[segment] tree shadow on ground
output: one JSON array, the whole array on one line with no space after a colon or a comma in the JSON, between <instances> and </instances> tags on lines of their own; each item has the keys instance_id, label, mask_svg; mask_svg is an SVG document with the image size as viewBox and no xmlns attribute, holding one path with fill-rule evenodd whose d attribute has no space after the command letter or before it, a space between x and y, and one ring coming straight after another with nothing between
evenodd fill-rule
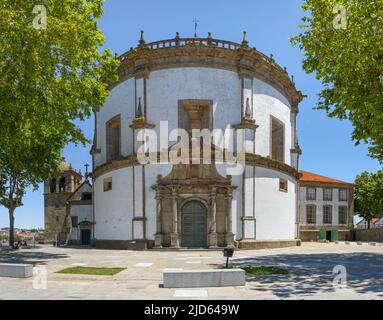
<instances>
[{"instance_id":1,"label":"tree shadow on ground","mask_svg":"<svg viewBox=\"0 0 383 320\"><path fill-rule=\"evenodd\" d=\"M247 278L247 282L250 282L254 290L271 292L281 298L285 298L302 295L325 294L334 292L338 292L339 288L333 285L334 278L337 274L333 273L334 266L345 266L347 273L347 288L355 290L357 294L373 293L383 298L383 254L375 253L354 253L334 254L285 254L248 258L232 259L231 263L240 267L242 265L253 265L276 266L287 270L291 273L287 275L257 276Z\"/></svg>"},{"instance_id":2,"label":"tree shadow on ground","mask_svg":"<svg viewBox=\"0 0 383 320\"><path fill-rule=\"evenodd\" d=\"M0 263L16 263L14 264L23 263L32 264L36 265L37 264L42 265L46 264L49 260L69 258L68 254L45 253L40 251L34 251L31 249L20 249L22 250L2 251L0 253Z\"/></svg>"}]
</instances>

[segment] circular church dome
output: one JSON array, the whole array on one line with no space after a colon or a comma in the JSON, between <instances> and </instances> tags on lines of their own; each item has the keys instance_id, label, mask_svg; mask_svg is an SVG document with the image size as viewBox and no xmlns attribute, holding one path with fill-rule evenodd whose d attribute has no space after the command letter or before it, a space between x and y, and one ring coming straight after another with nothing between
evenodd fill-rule
<instances>
[{"instance_id":1,"label":"circular church dome","mask_svg":"<svg viewBox=\"0 0 383 320\"><path fill-rule=\"evenodd\" d=\"M181 38L177 32L176 38L146 43L142 32L138 46L120 56L119 81L110 86L110 94L105 105L95 113L95 136L92 150L94 170L94 189L95 243L97 247L129 248L174 247L227 247L253 248L265 245L294 245L298 239L297 223L297 184L300 149L298 143L296 124L299 102L303 99L289 75L275 61L249 46L245 32L242 43L214 39L210 33L207 38ZM187 161L174 162L180 152L180 133L190 134L196 130L206 133L208 141L213 141L211 162L194 162L188 151L183 154ZM150 162L141 162L139 151L149 147ZM233 163L227 159L237 159Z\"/></svg>"}]
</instances>

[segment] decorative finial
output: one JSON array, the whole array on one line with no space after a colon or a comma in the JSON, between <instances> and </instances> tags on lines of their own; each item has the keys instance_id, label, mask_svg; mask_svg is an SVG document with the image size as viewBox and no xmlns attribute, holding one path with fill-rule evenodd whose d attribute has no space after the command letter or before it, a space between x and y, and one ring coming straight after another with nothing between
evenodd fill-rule
<instances>
[{"instance_id":1,"label":"decorative finial","mask_svg":"<svg viewBox=\"0 0 383 320\"><path fill-rule=\"evenodd\" d=\"M273 60L274 60L274 55L272 54L270 54L270 59Z\"/></svg>"},{"instance_id":2,"label":"decorative finial","mask_svg":"<svg viewBox=\"0 0 383 320\"><path fill-rule=\"evenodd\" d=\"M287 67L284 67L284 70L287 74L288 70L287 72Z\"/></svg>"},{"instance_id":3,"label":"decorative finial","mask_svg":"<svg viewBox=\"0 0 383 320\"><path fill-rule=\"evenodd\" d=\"M212 39L212 33L210 32L208 32L208 39Z\"/></svg>"},{"instance_id":4,"label":"decorative finial","mask_svg":"<svg viewBox=\"0 0 383 320\"><path fill-rule=\"evenodd\" d=\"M247 33L245 30L243 33L242 47L248 47Z\"/></svg>"},{"instance_id":5,"label":"decorative finial","mask_svg":"<svg viewBox=\"0 0 383 320\"><path fill-rule=\"evenodd\" d=\"M85 165L85 180L88 181L89 177L89 172L88 171L89 165L87 162Z\"/></svg>"},{"instance_id":6,"label":"decorative finial","mask_svg":"<svg viewBox=\"0 0 383 320\"><path fill-rule=\"evenodd\" d=\"M179 39L180 37L180 36L179 32L176 32L176 37L174 38Z\"/></svg>"},{"instance_id":7,"label":"decorative finial","mask_svg":"<svg viewBox=\"0 0 383 320\"><path fill-rule=\"evenodd\" d=\"M142 108L141 97L139 97L138 105L136 113L136 118L141 118L143 117Z\"/></svg>"},{"instance_id":8,"label":"decorative finial","mask_svg":"<svg viewBox=\"0 0 383 320\"><path fill-rule=\"evenodd\" d=\"M195 30L194 37L197 38L198 34L197 36L197 31L199 20L198 22L197 18L194 18L193 22L194 22Z\"/></svg>"},{"instance_id":9,"label":"decorative finial","mask_svg":"<svg viewBox=\"0 0 383 320\"><path fill-rule=\"evenodd\" d=\"M141 30L141 34L139 42L139 47L140 47L144 46L146 42L145 43L144 36L144 32L145 31Z\"/></svg>"}]
</instances>

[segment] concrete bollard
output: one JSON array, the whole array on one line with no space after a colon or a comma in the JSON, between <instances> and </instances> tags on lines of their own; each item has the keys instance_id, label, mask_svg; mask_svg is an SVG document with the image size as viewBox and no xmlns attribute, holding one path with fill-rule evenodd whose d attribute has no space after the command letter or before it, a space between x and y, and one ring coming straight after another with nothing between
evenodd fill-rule
<instances>
[{"instance_id":1,"label":"concrete bollard","mask_svg":"<svg viewBox=\"0 0 383 320\"><path fill-rule=\"evenodd\" d=\"M1 263L0 266L0 277L22 278L28 278L33 276L33 265L29 264L5 264Z\"/></svg>"}]
</instances>

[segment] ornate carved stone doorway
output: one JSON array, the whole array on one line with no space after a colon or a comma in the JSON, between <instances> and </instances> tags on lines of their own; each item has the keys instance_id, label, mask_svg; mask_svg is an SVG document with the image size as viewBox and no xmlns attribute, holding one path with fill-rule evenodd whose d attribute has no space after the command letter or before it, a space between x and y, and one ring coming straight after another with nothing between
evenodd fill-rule
<instances>
[{"instance_id":1,"label":"ornate carved stone doorway","mask_svg":"<svg viewBox=\"0 0 383 320\"><path fill-rule=\"evenodd\" d=\"M182 219L181 224L181 237L182 235L181 244L182 247L207 247L207 208L200 201L192 200L183 205L181 212Z\"/></svg>"}]
</instances>

